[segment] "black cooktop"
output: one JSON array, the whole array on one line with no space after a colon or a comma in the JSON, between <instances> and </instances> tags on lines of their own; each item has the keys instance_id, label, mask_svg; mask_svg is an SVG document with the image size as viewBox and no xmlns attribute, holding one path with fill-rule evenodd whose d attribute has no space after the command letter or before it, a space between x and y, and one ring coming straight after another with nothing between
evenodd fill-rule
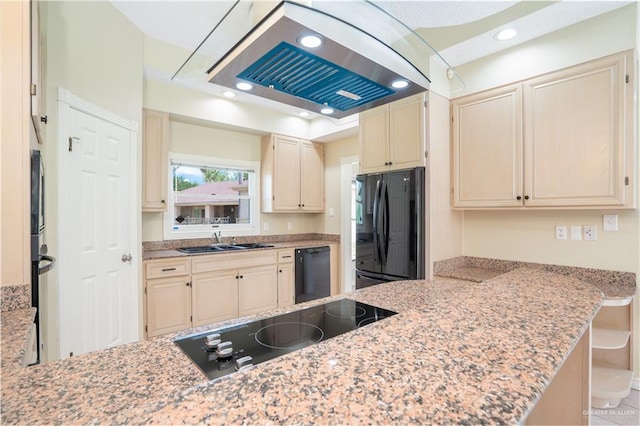
<instances>
[{"instance_id":1,"label":"black cooktop","mask_svg":"<svg viewBox=\"0 0 640 426\"><path fill-rule=\"evenodd\" d=\"M339 335L396 314L395 312L348 299L342 299L332 302L272 317L176 339L175 342L211 380L234 372L242 368L247 368L265 361Z\"/></svg>"}]
</instances>

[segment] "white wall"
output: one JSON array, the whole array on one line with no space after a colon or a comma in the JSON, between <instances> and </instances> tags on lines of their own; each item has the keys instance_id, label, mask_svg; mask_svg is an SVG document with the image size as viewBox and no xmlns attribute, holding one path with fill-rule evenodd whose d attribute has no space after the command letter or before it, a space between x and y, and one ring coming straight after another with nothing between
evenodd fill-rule
<instances>
[{"instance_id":1,"label":"white wall","mask_svg":"<svg viewBox=\"0 0 640 426\"><path fill-rule=\"evenodd\" d=\"M46 114L48 118L46 129L45 161L47 173L46 214L46 238L52 254L57 255L57 224L62 218L57 218L57 155L55 147L57 143L57 92L59 87L69 90L73 94L124 117L141 124L143 85L143 35L118 11L108 2L66 2L41 2L45 43L43 47L46 93ZM47 282L43 289L44 304L41 315L45 318L43 329L46 345L45 360L57 359L58 350L57 321L58 285L55 270L46 276Z\"/></svg>"}]
</instances>

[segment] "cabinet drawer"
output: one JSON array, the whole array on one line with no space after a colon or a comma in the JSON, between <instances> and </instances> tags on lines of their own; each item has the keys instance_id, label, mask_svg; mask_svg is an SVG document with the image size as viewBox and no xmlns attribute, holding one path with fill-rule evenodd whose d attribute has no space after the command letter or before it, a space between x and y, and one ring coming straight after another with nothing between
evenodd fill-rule
<instances>
[{"instance_id":1,"label":"cabinet drawer","mask_svg":"<svg viewBox=\"0 0 640 426\"><path fill-rule=\"evenodd\" d=\"M145 263L145 278L148 279L187 275L190 273L190 261L188 258L182 259L176 259L172 258L172 259L149 261Z\"/></svg>"},{"instance_id":2,"label":"cabinet drawer","mask_svg":"<svg viewBox=\"0 0 640 426\"><path fill-rule=\"evenodd\" d=\"M262 250L245 253L224 253L207 256L200 256L192 258L192 273L196 273L216 271L230 269L238 269L255 266L266 265L275 265L277 261L277 254L276 250Z\"/></svg>"},{"instance_id":3,"label":"cabinet drawer","mask_svg":"<svg viewBox=\"0 0 640 426\"><path fill-rule=\"evenodd\" d=\"M279 250L278 253L278 264L291 263L293 262L294 254L294 250L292 249L288 249L290 250Z\"/></svg>"}]
</instances>

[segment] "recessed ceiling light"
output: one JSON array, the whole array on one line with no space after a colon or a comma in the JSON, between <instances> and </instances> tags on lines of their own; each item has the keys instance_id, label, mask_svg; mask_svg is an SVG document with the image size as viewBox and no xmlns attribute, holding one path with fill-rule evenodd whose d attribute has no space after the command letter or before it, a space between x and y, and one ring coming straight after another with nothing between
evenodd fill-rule
<instances>
[{"instance_id":1,"label":"recessed ceiling light","mask_svg":"<svg viewBox=\"0 0 640 426\"><path fill-rule=\"evenodd\" d=\"M230 91L225 91L222 93L224 97L231 98L232 98L236 96L234 92Z\"/></svg>"},{"instance_id":2,"label":"recessed ceiling light","mask_svg":"<svg viewBox=\"0 0 640 426\"><path fill-rule=\"evenodd\" d=\"M240 82L236 84L236 87L240 90L246 91L251 90L253 86L251 84L244 82Z\"/></svg>"},{"instance_id":3,"label":"recessed ceiling light","mask_svg":"<svg viewBox=\"0 0 640 426\"><path fill-rule=\"evenodd\" d=\"M515 37L517 35L517 31L512 28L508 28L510 29L505 29L498 32L494 37L497 40L503 41L508 40Z\"/></svg>"},{"instance_id":4,"label":"recessed ceiling light","mask_svg":"<svg viewBox=\"0 0 640 426\"><path fill-rule=\"evenodd\" d=\"M323 42L323 40L321 36L314 34L308 34L310 35L306 35L299 37L298 42L303 46L309 48L316 48L320 46Z\"/></svg>"},{"instance_id":5,"label":"recessed ceiling light","mask_svg":"<svg viewBox=\"0 0 640 426\"><path fill-rule=\"evenodd\" d=\"M309 115L309 113L305 111L303 111L298 114L301 117L308 117Z\"/></svg>"},{"instance_id":6,"label":"recessed ceiling light","mask_svg":"<svg viewBox=\"0 0 640 426\"><path fill-rule=\"evenodd\" d=\"M329 115L333 113L334 111L333 109L327 106L326 106L319 111L323 114Z\"/></svg>"},{"instance_id":7,"label":"recessed ceiling light","mask_svg":"<svg viewBox=\"0 0 640 426\"><path fill-rule=\"evenodd\" d=\"M395 88L396 89L400 89L405 88L409 86L409 82L405 80L396 80L391 83L391 87Z\"/></svg>"}]
</instances>

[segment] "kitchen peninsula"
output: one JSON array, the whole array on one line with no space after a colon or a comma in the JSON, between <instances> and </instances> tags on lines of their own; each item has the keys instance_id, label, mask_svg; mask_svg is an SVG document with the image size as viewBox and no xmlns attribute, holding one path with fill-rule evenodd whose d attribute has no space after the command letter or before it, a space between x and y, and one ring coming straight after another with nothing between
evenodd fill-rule
<instances>
[{"instance_id":1,"label":"kitchen peninsula","mask_svg":"<svg viewBox=\"0 0 640 426\"><path fill-rule=\"evenodd\" d=\"M2 340L2 424L97 423L135 423L152 424L201 423L376 423L380 424L505 423L524 422L585 333L603 301L603 294L595 286L567 276L537 270L519 269L480 283L446 279L393 282L296 306L305 307L344 297L396 311L398 315L228 376L210 382L172 342L175 337L213 328L203 327L43 365L22 369L9 352L19 351L23 342ZM250 317L261 318L286 311L281 309ZM217 327L250 318L217 323Z\"/></svg>"}]
</instances>

